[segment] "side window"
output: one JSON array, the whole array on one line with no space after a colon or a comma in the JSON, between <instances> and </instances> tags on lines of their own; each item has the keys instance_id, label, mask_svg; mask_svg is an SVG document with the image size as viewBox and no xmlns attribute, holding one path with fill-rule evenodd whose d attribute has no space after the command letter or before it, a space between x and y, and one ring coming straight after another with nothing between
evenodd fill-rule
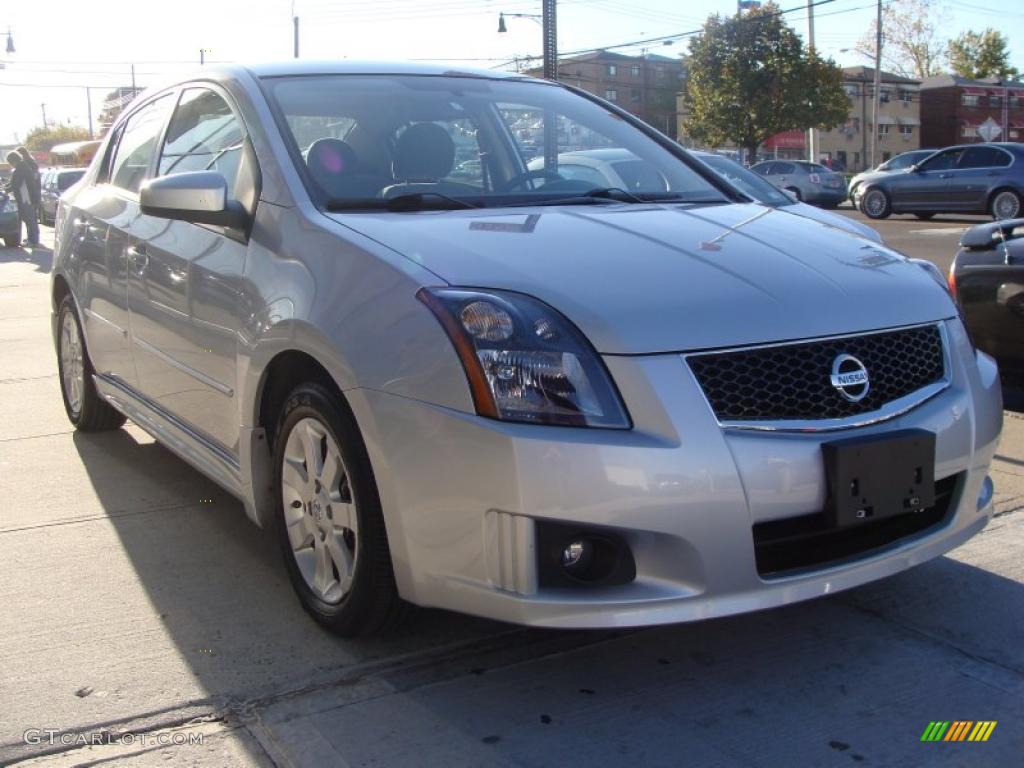
<instances>
[{"instance_id":1,"label":"side window","mask_svg":"<svg viewBox=\"0 0 1024 768\"><path fill-rule=\"evenodd\" d=\"M774 163L761 163L763 164L755 165L750 169L762 176L767 176L771 175Z\"/></svg>"},{"instance_id":2,"label":"side window","mask_svg":"<svg viewBox=\"0 0 1024 768\"><path fill-rule=\"evenodd\" d=\"M136 193L146 177L153 154L170 102L170 96L166 95L148 104L130 116L125 123L113 157L110 172L110 184Z\"/></svg>"},{"instance_id":3,"label":"side window","mask_svg":"<svg viewBox=\"0 0 1024 768\"><path fill-rule=\"evenodd\" d=\"M936 154L930 158L920 166L922 170L927 171L947 170L953 168L957 163L964 151L963 149L954 149Z\"/></svg>"},{"instance_id":4,"label":"side window","mask_svg":"<svg viewBox=\"0 0 1024 768\"><path fill-rule=\"evenodd\" d=\"M235 199L238 174L245 135L240 123L225 100L215 92L205 88L185 88L182 93L169 126L159 160L158 175L170 175L193 171L211 170L220 172L227 181L229 198Z\"/></svg>"},{"instance_id":5,"label":"side window","mask_svg":"<svg viewBox=\"0 0 1024 768\"><path fill-rule=\"evenodd\" d=\"M796 168L792 163L776 162L773 167L773 175L790 175L796 173Z\"/></svg>"},{"instance_id":6,"label":"side window","mask_svg":"<svg viewBox=\"0 0 1024 768\"><path fill-rule=\"evenodd\" d=\"M996 167L1003 167L1010 164L1010 156L995 147L972 147L965 150L957 165L957 169L991 168Z\"/></svg>"}]
</instances>

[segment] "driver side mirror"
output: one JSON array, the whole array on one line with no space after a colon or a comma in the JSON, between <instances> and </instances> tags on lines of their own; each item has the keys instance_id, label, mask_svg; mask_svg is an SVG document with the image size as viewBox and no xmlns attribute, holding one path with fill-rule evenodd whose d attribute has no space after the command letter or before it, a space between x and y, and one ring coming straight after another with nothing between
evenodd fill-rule
<instances>
[{"instance_id":1,"label":"driver side mirror","mask_svg":"<svg viewBox=\"0 0 1024 768\"><path fill-rule=\"evenodd\" d=\"M223 175L214 171L196 171L158 177L145 182L140 191L140 206L143 214L168 219L240 229L247 227L249 216L241 203L227 198L227 182Z\"/></svg>"}]
</instances>

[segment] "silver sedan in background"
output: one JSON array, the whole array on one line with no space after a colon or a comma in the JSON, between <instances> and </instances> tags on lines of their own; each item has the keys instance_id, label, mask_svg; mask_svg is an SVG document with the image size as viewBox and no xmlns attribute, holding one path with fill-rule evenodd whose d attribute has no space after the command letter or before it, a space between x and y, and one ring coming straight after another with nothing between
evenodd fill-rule
<instances>
[{"instance_id":1,"label":"silver sedan in background","mask_svg":"<svg viewBox=\"0 0 1024 768\"><path fill-rule=\"evenodd\" d=\"M847 191L845 177L821 164L804 161L788 160L771 160L752 165L751 170L765 178L777 187L791 193L800 201L828 208L834 208L847 199Z\"/></svg>"},{"instance_id":2,"label":"silver sedan in background","mask_svg":"<svg viewBox=\"0 0 1024 768\"><path fill-rule=\"evenodd\" d=\"M614 627L686 621L756 610L830 594L901 571L956 547L984 528L994 509L989 469L1002 424L999 378L992 359L975 351L941 275L876 243L752 201L705 165L621 109L557 83L489 70L453 73L443 66L294 61L282 64L212 68L140 97L112 126L87 174L60 202L52 280L53 323L62 394L68 418L81 431L117 429L128 418L239 498L253 521L272 530L299 601L315 620L343 636L377 632L398 622L411 602L541 627ZM655 173L624 190L559 173L559 155L596 149L620 149ZM539 146L545 168L528 167Z\"/></svg>"}]
</instances>

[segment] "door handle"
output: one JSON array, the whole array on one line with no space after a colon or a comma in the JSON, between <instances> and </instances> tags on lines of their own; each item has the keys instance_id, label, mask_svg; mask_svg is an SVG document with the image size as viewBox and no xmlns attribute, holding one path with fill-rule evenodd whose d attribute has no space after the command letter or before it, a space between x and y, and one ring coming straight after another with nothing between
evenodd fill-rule
<instances>
[{"instance_id":1,"label":"door handle","mask_svg":"<svg viewBox=\"0 0 1024 768\"><path fill-rule=\"evenodd\" d=\"M947 178L951 178L953 174L949 173L943 173L939 175L939 178L945 179Z\"/></svg>"},{"instance_id":2,"label":"door handle","mask_svg":"<svg viewBox=\"0 0 1024 768\"><path fill-rule=\"evenodd\" d=\"M144 247L130 246L125 251L128 260L136 273L141 274L147 269L149 259L148 254Z\"/></svg>"}]
</instances>

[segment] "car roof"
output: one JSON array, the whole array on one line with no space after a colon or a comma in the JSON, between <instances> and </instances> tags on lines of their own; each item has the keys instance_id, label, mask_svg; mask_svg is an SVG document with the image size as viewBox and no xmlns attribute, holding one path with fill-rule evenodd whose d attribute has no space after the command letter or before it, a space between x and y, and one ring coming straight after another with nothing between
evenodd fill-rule
<instances>
[{"instance_id":1,"label":"car roof","mask_svg":"<svg viewBox=\"0 0 1024 768\"><path fill-rule=\"evenodd\" d=\"M277 77L307 75L352 75L356 74L377 75L383 74L448 76L457 77L474 77L490 79L544 81L519 73L488 69L465 67L454 68L450 65L418 62L383 61L321 60L286 60L282 61L247 64L243 67L256 77Z\"/></svg>"}]
</instances>

